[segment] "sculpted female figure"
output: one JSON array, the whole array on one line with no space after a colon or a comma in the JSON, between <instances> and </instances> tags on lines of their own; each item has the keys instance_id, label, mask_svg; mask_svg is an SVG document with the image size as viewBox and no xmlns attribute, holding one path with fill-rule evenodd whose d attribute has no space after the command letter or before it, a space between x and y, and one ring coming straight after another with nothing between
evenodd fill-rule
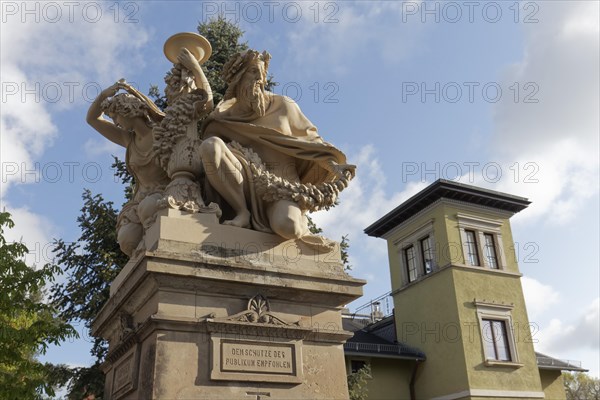
<instances>
[{"instance_id":1,"label":"sculpted female figure","mask_svg":"<svg viewBox=\"0 0 600 400\"><path fill-rule=\"evenodd\" d=\"M124 206L118 218L117 225L117 239L121 249L126 255L131 256L142 240L144 229L151 223L156 212L160 207L159 201L163 198L162 192L169 182L166 172L160 167L153 146L153 128L164 116L151 101L124 82L120 81L101 92L90 107L87 116L87 122L106 138L115 143L126 148L126 164L128 171L135 177L135 186L132 199ZM121 89L126 90L130 93L116 93ZM113 122L106 120L102 115L107 115Z\"/></svg>"}]
</instances>

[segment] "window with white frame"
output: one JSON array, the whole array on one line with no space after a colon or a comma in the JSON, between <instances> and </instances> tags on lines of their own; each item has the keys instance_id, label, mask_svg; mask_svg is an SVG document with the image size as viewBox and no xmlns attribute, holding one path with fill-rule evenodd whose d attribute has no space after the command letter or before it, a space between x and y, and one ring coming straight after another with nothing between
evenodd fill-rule
<instances>
[{"instance_id":1,"label":"window with white frame","mask_svg":"<svg viewBox=\"0 0 600 400\"><path fill-rule=\"evenodd\" d=\"M435 245L433 233L433 220L429 221L408 235L399 240L394 243L398 248L401 265L401 273L403 281L406 284L413 282L421 277L431 273L435 270Z\"/></svg>"},{"instance_id":2,"label":"window with white frame","mask_svg":"<svg viewBox=\"0 0 600 400\"><path fill-rule=\"evenodd\" d=\"M505 320L482 319L482 335L484 346L484 353L487 360L507 361L511 361L510 349L508 339L507 329Z\"/></svg>"},{"instance_id":3,"label":"window with white frame","mask_svg":"<svg viewBox=\"0 0 600 400\"><path fill-rule=\"evenodd\" d=\"M429 235L419 240L419 243L421 251L422 267L423 274L426 275L433 271L433 261L434 263L433 250L431 244L431 238Z\"/></svg>"},{"instance_id":4,"label":"window with white frame","mask_svg":"<svg viewBox=\"0 0 600 400\"><path fill-rule=\"evenodd\" d=\"M408 282L413 282L417 277L416 259L414 246L410 245L404 249L404 255L405 263L407 270Z\"/></svg>"},{"instance_id":5,"label":"window with white frame","mask_svg":"<svg viewBox=\"0 0 600 400\"><path fill-rule=\"evenodd\" d=\"M465 230L467 259L470 265L475 266L480 266L479 256L478 251L478 245L476 237L476 232L471 230Z\"/></svg>"},{"instance_id":6,"label":"window with white frame","mask_svg":"<svg viewBox=\"0 0 600 400\"><path fill-rule=\"evenodd\" d=\"M484 252L487 264L490 268L497 269L499 268L494 237L494 235L489 233L483 233L485 243L484 244Z\"/></svg>"},{"instance_id":7,"label":"window with white frame","mask_svg":"<svg viewBox=\"0 0 600 400\"><path fill-rule=\"evenodd\" d=\"M515 339L512 320L512 313L513 305L501 304L475 300L474 303L476 307L480 328L484 361L490 365L501 365L503 364L518 365L519 361Z\"/></svg>"},{"instance_id":8,"label":"window with white frame","mask_svg":"<svg viewBox=\"0 0 600 400\"><path fill-rule=\"evenodd\" d=\"M505 269L505 259L501 231L502 221L459 213L458 212L457 217L464 256L465 264L472 266L485 267L491 269Z\"/></svg>"}]
</instances>

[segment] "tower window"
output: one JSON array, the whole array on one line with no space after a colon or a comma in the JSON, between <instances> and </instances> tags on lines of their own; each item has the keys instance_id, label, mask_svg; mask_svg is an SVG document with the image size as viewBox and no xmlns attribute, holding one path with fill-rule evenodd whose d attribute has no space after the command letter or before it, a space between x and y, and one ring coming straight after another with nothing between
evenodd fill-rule
<instances>
[{"instance_id":1,"label":"tower window","mask_svg":"<svg viewBox=\"0 0 600 400\"><path fill-rule=\"evenodd\" d=\"M475 266L480 266L479 253L478 255L476 235L475 231L465 230L466 239L467 253L467 257L470 265Z\"/></svg>"},{"instance_id":2,"label":"tower window","mask_svg":"<svg viewBox=\"0 0 600 400\"><path fill-rule=\"evenodd\" d=\"M432 272L433 268L433 252L430 243L430 237L428 236L420 240L421 251L423 266L423 273L426 275Z\"/></svg>"},{"instance_id":3,"label":"tower window","mask_svg":"<svg viewBox=\"0 0 600 400\"><path fill-rule=\"evenodd\" d=\"M494 239L494 235L486 233L484 235L485 245L484 250L487 263L488 266L493 269L499 269L497 255Z\"/></svg>"},{"instance_id":4,"label":"tower window","mask_svg":"<svg viewBox=\"0 0 600 400\"><path fill-rule=\"evenodd\" d=\"M511 361L511 352L510 350L506 325L506 321L500 320L482 319L482 332L485 355L486 359L490 360L505 361Z\"/></svg>"},{"instance_id":5,"label":"tower window","mask_svg":"<svg viewBox=\"0 0 600 400\"><path fill-rule=\"evenodd\" d=\"M408 282L413 282L417 277L417 272L415 256L415 250L413 245L412 245L404 249L404 254L407 270Z\"/></svg>"}]
</instances>

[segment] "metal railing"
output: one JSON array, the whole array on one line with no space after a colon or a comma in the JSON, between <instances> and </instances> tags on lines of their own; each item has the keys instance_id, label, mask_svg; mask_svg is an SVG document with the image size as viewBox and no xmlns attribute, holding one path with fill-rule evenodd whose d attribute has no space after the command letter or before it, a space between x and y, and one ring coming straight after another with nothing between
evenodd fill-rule
<instances>
[{"instance_id":1,"label":"metal railing","mask_svg":"<svg viewBox=\"0 0 600 400\"><path fill-rule=\"evenodd\" d=\"M362 352L392 353L399 354L405 354L407 353L411 355L415 353L414 349L406 346L396 345L364 343L354 342L348 342L344 344L344 349L353 351Z\"/></svg>"},{"instance_id":2,"label":"metal railing","mask_svg":"<svg viewBox=\"0 0 600 400\"><path fill-rule=\"evenodd\" d=\"M577 368L581 368L581 361L556 359L548 357L537 357L537 365L541 366L572 367Z\"/></svg>"},{"instance_id":3,"label":"metal railing","mask_svg":"<svg viewBox=\"0 0 600 400\"><path fill-rule=\"evenodd\" d=\"M380 309L384 317L386 317L392 314L393 306L392 302L390 298L391 292L388 292L374 299L372 299L368 302L358 307L354 310L353 314L360 314L361 311L366 310L369 314L373 312L375 304L384 305Z\"/></svg>"}]
</instances>

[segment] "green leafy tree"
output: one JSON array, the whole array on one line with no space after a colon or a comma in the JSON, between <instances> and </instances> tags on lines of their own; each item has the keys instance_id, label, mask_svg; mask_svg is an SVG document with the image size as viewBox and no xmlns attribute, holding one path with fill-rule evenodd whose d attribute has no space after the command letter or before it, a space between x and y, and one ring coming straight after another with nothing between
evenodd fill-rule
<instances>
[{"instance_id":1,"label":"green leafy tree","mask_svg":"<svg viewBox=\"0 0 600 400\"><path fill-rule=\"evenodd\" d=\"M570 373L566 372L563 373L564 385L567 400L600 400L600 380L583 372Z\"/></svg>"},{"instance_id":2,"label":"green leafy tree","mask_svg":"<svg viewBox=\"0 0 600 400\"><path fill-rule=\"evenodd\" d=\"M11 229L15 226L8 212L0 212L0 279L2 290L0 290L0 399L40 399L46 396L54 396L56 386L64 384L70 376L65 366L55 366L37 361L36 356L45 353L50 344L58 345L61 341L78 336L72 326L57 317L57 311L53 306L43 301L43 291L46 285L54 280L55 275L59 273L59 269L55 266L48 264L36 269L27 265L23 259L29 249L21 242L8 243L4 235L6 228Z\"/></svg>"},{"instance_id":3,"label":"green leafy tree","mask_svg":"<svg viewBox=\"0 0 600 400\"><path fill-rule=\"evenodd\" d=\"M355 372L347 376L349 395L349 400L366 400L368 392L367 385L368 381L371 377L371 369L370 364L365 364L362 368Z\"/></svg>"}]
</instances>

